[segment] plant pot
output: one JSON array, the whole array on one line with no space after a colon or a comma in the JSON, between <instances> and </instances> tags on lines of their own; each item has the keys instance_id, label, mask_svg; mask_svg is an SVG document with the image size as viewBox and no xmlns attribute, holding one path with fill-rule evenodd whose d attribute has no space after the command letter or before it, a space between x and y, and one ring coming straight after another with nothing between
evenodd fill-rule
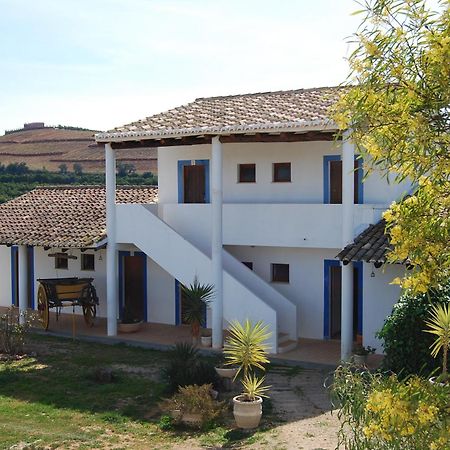
<instances>
[{"instance_id":1,"label":"plant pot","mask_svg":"<svg viewBox=\"0 0 450 450\"><path fill-rule=\"evenodd\" d=\"M142 322L130 323L123 323L119 322L118 325L118 332L123 333L133 333L138 331L141 327Z\"/></svg>"},{"instance_id":2,"label":"plant pot","mask_svg":"<svg viewBox=\"0 0 450 450\"><path fill-rule=\"evenodd\" d=\"M238 368L236 367L215 367L215 369L218 375L223 378L227 378L231 379L234 378L238 370Z\"/></svg>"},{"instance_id":3,"label":"plant pot","mask_svg":"<svg viewBox=\"0 0 450 450\"><path fill-rule=\"evenodd\" d=\"M244 401L242 394L233 398L233 412L236 424L239 428L246 429L250 429L258 427L262 414L262 398L257 396L255 401Z\"/></svg>"},{"instance_id":4,"label":"plant pot","mask_svg":"<svg viewBox=\"0 0 450 450\"><path fill-rule=\"evenodd\" d=\"M197 427L201 425L202 421L202 415L199 413L187 413L187 412L182 414L182 416L181 420L185 425Z\"/></svg>"},{"instance_id":5,"label":"plant pot","mask_svg":"<svg viewBox=\"0 0 450 450\"><path fill-rule=\"evenodd\" d=\"M204 347L211 347L212 345L212 336L203 336L200 338L201 342L201 346Z\"/></svg>"},{"instance_id":6,"label":"plant pot","mask_svg":"<svg viewBox=\"0 0 450 450\"><path fill-rule=\"evenodd\" d=\"M430 378L429 377L429 382L432 384L437 384L441 386L447 386L450 384L439 382L437 382L437 378L439 378L435 376Z\"/></svg>"},{"instance_id":7,"label":"plant pot","mask_svg":"<svg viewBox=\"0 0 450 450\"><path fill-rule=\"evenodd\" d=\"M367 355L353 355L353 361L355 365L360 366L365 366L367 363Z\"/></svg>"}]
</instances>

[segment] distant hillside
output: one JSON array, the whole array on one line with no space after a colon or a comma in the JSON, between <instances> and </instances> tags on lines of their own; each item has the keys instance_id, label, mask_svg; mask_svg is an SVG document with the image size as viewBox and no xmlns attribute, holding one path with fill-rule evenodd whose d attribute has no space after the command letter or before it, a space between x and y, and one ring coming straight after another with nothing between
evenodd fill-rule
<instances>
[{"instance_id":1,"label":"distant hillside","mask_svg":"<svg viewBox=\"0 0 450 450\"><path fill-rule=\"evenodd\" d=\"M65 164L70 172L75 164L81 165L83 172L104 172L104 149L96 144L94 140L95 131L80 130L75 127L45 127L36 129L23 129L15 131L9 131L4 136L0 136L0 164L5 164L25 162L30 169L39 170L44 168L52 172L58 172L61 165ZM156 149L151 148L116 151L118 162L132 164L138 173L151 172L157 175L157 160Z\"/></svg>"}]
</instances>

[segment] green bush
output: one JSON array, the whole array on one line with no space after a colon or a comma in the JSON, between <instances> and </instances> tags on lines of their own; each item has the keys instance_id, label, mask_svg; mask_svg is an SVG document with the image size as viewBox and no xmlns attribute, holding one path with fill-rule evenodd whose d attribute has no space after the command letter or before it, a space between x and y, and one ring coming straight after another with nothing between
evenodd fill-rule
<instances>
[{"instance_id":1,"label":"green bush","mask_svg":"<svg viewBox=\"0 0 450 450\"><path fill-rule=\"evenodd\" d=\"M213 384L216 389L219 386L220 380L214 368L214 362L212 359L201 358L196 348L191 345L184 343L177 343L169 354L169 360L168 364L163 370L163 377L168 386L168 392L172 393L177 391L181 387L191 385Z\"/></svg>"},{"instance_id":2,"label":"green bush","mask_svg":"<svg viewBox=\"0 0 450 450\"><path fill-rule=\"evenodd\" d=\"M442 365L442 361L438 358L433 358L430 353L430 347L434 339L429 333L424 332L426 326L425 321L429 316L429 312L432 304L450 302L450 283L439 290L434 290L427 293L412 296L408 292L402 295L392 312L387 318L382 328L377 335L383 342L385 356L383 364L385 368L403 376L411 374L419 374L428 375Z\"/></svg>"}]
</instances>

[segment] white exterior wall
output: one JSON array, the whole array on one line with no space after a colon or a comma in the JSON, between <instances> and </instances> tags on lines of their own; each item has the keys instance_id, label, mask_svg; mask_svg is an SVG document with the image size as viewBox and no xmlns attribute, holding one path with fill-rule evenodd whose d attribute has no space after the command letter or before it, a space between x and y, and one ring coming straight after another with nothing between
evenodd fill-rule
<instances>
[{"instance_id":1,"label":"white exterior wall","mask_svg":"<svg viewBox=\"0 0 450 450\"><path fill-rule=\"evenodd\" d=\"M395 277L401 277L404 275L405 267L400 265L387 265L379 269L374 268L372 264L365 263L363 271L363 342L365 346L371 346L376 348L378 354L383 352L380 340L375 337L375 333L381 329L385 319L391 312L393 306L399 298L401 291L398 285L390 284ZM375 277L370 277L373 270Z\"/></svg>"},{"instance_id":2,"label":"white exterior wall","mask_svg":"<svg viewBox=\"0 0 450 450\"><path fill-rule=\"evenodd\" d=\"M324 259L334 259L339 250L279 248L265 247L227 246L227 250L240 261L253 262L253 269L256 274L270 284L287 298L297 305L298 323L298 336L304 338L323 339L324 288ZM290 265L290 283L271 283L271 263L282 263Z\"/></svg>"},{"instance_id":3,"label":"white exterior wall","mask_svg":"<svg viewBox=\"0 0 450 450\"><path fill-rule=\"evenodd\" d=\"M5 307L11 306L12 297L11 274L11 248L4 246L0 246L0 268L1 266L0 275L0 306Z\"/></svg>"},{"instance_id":4,"label":"white exterior wall","mask_svg":"<svg viewBox=\"0 0 450 450\"><path fill-rule=\"evenodd\" d=\"M224 203L323 203L323 156L328 155L341 155L341 144L333 142L301 142L297 143L267 143L223 144L223 189ZM177 161L182 160L190 160L211 159L211 145L158 148L158 168L159 200L160 204L178 203L178 170ZM377 172L373 172L364 183L364 203L377 204L389 204L400 197L402 193L410 191L410 185L407 181L401 184L390 183ZM291 183L272 183L272 164L277 162L291 162ZM256 183L238 183L238 164L256 163Z\"/></svg>"}]
</instances>

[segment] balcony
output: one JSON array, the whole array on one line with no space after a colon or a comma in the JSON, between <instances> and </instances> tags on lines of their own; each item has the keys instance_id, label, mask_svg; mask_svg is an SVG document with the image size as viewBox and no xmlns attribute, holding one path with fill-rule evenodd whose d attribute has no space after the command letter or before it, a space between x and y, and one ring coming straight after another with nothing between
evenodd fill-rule
<instances>
[{"instance_id":1,"label":"balcony","mask_svg":"<svg viewBox=\"0 0 450 450\"><path fill-rule=\"evenodd\" d=\"M318 248L341 248L342 238L342 206L327 204L278 204L274 203L254 204L228 204L223 205L223 241L225 245L243 245L289 247ZM159 204L158 209L158 216L179 233L204 252L209 252L209 247L211 235L211 204ZM354 232L355 236L370 224L378 221L388 205L366 205L355 205L354 224ZM123 208L127 205L118 205L118 208Z\"/></svg>"}]
</instances>

